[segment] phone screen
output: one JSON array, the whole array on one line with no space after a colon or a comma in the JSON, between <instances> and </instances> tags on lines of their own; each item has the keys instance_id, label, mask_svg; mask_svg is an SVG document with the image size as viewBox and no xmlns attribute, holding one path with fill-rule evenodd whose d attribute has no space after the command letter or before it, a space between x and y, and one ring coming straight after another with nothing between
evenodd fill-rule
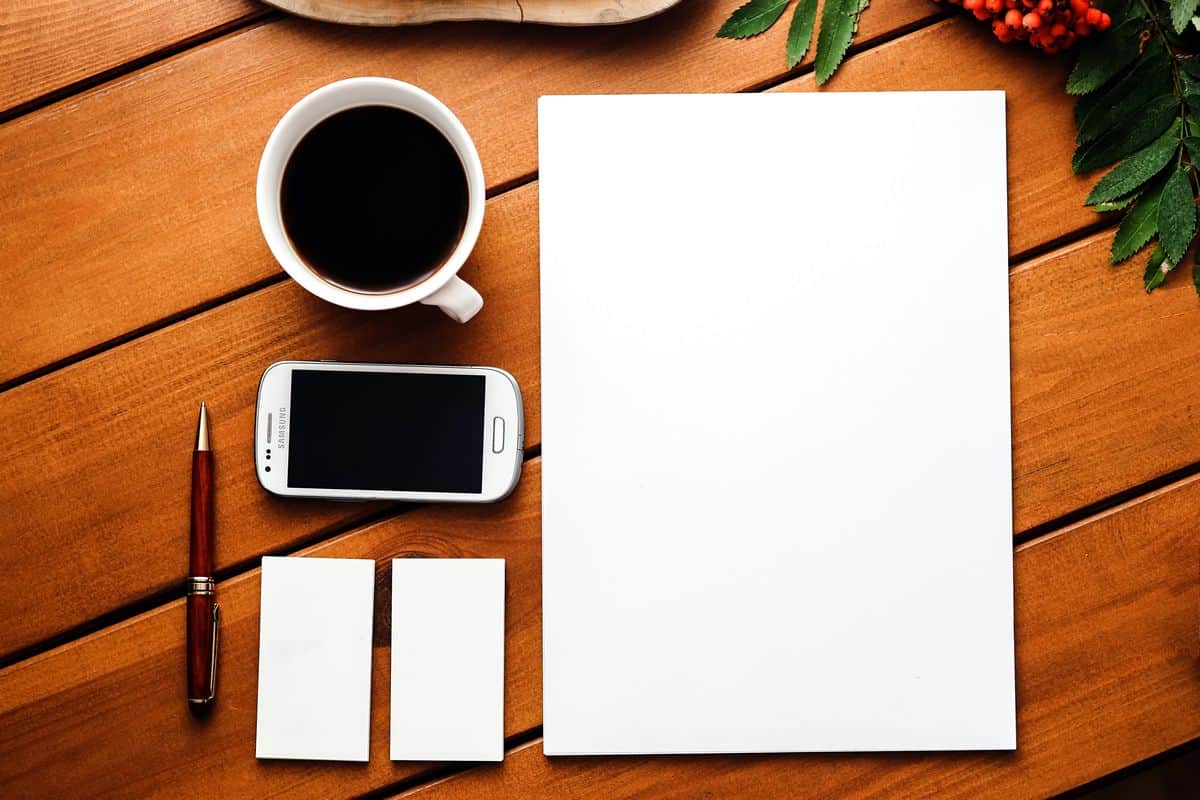
<instances>
[{"instance_id":1,"label":"phone screen","mask_svg":"<svg viewBox=\"0 0 1200 800\"><path fill-rule=\"evenodd\" d=\"M480 493L482 489L484 424L485 375L468 375L316 370L292 371L287 483L289 487L434 492Z\"/></svg>"}]
</instances>

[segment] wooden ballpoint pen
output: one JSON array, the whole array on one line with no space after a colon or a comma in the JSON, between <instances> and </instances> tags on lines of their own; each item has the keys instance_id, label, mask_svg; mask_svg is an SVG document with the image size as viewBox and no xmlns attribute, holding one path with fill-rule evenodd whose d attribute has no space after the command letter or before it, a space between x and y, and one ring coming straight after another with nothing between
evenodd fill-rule
<instances>
[{"instance_id":1,"label":"wooden ballpoint pen","mask_svg":"<svg viewBox=\"0 0 1200 800\"><path fill-rule=\"evenodd\" d=\"M217 664L219 608L215 601L215 581L213 575L213 462L210 447L206 404L201 404L196 444L192 464L192 481L189 574L186 583L188 700L193 708L204 708L214 700Z\"/></svg>"}]
</instances>

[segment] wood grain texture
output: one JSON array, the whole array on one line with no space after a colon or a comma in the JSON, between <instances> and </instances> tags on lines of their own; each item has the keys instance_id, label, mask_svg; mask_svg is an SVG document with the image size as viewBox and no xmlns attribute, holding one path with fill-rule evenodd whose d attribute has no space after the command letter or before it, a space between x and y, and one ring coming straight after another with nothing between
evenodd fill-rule
<instances>
[{"instance_id":1,"label":"wood grain texture","mask_svg":"<svg viewBox=\"0 0 1200 800\"><path fill-rule=\"evenodd\" d=\"M187 568L190 450L194 446L196 404L202 398L208 402L215 459L216 569L220 572L262 554L294 547L382 507L378 504L283 500L263 492L255 476L252 447L254 407L260 375L271 362L287 359L483 364L502 367L517 377L525 404L527 447L540 443L540 375L538 367L537 196L532 186L493 199L475 252L461 274L487 298L483 310L468 325L455 324L436 308L424 306L384 313L350 312L311 297L292 282L281 283L0 395L0 491L0 598L0 652L8 653L101 613L179 584Z\"/></svg>"},{"instance_id":2,"label":"wood grain texture","mask_svg":"<svg viewBox=\"0 0 1200 800\"><path fill-rule=\"evenodd\" d=\"M170 586L182 575L188 477L186 454L196 398L207 397L215 417L214 446L221 452L217 481L217 570L308 541L337 525L345 525L376 507L329 503L288 503L264 494L255 482L251 452L236 443L250 441L257 380L267 364L286 357L495 364L514 372L525 393L529 446L540 443L536 183L492 199L478 252L463 275L489 299L477 320L460 327L427 307L380 315L351 313L314 300L288 281L0 395L0 505L8 512L0 517L0 596L7 596L0 633L0 653L7 654ZM1191 285L1178 281L1148 297L1131 284L1137 275L1105 266L1109 234L1103 233L1015 269L1011 278L1014 428L1015 526L1021 532L1200 459L1200 428L1193 423L1194 387L1200 383L1200 341L1192 334L1200 316ZM78 530L89 530L91 546L82 555L76 545Z\"/></svg>"},{"instance_id":3,"label":"wood grain texture","mask_svg":"<svg viewBox=\"0 0 1200 800\"><path fill-rule=\"evenodd\" d=\"M209 32L263 15L268 9L250 0L13 0L0 5L0 113L145 56L178 45Z\"/></svg>"},{"instance_id":4,"label":"wood grain texture","mask_svg":"<svg viewBox=\"0 0 1200 800\"><path fill-rule=\"evenodd\" d=\"M690 2L664 15L634 26L562 30L535 26L453 25L388 30L339 27L292 19L264 24L188 52L81 95L0 126L0 276L7 290L0 325L0 383L205 304L281 273L264 244L256 219L254 182L261 149L278 118L304 94L330 81L355 75L384 74L414 83L438 95L457 113L476 140L490 187L508 184L536 169L536 98L543 93L735 91L758 84L783 72L783 29L747 43L713 38L729 6L715 2ZM942 12L927 0L894 0L864 16L861 42Z\"/></svg>"},{"instance_id":5,"label":"wood grain texture","mask_svg":"<svg viewBox=\"0 0 1200 800\"><path fill-rule=\"evenodd\" d=\"M931 794L1008 797L1047 796L1200 735L1200 686L1194 671L1200 652L1196 628L1198 539L1193 517L1200 502L1200 479L1191 479L1071 529L1021 547L1016 557L1019 748L1016 754L960 754L678 758L544 759L537 744L429 791L457 797L532 797L699 796L924 796ZM372 758L369 765L254 763L253 740L256 689L258 578L257 570L222 583L218 589L228 614L218 704L208 726L195 725L182 706L182 608L178 601L0 671L0 785L10 794L164 797L226 795L315 797L346 796L389 784L412 772L387 761L387 573L379 572L372 711ZM533 728L541 717L539 464L531 461L517 494L498 509L427 508L341 536L308 552L313 555L388 559L397 555L484 556L508 559L505 731L510 735ZM112 731L135 731L137 736L111 736Z\"/></svg>"},{"instance_id":6,"label":"wood grain texture","mask_svg":"<svg viewBox=\"0 0 1200 800\"><path fill-rule=\"evenodd\" d=\"M1018 531L1041 524L1200 461L1200 406L1196 389L1200 384L1200 309L1194 288L1184 274L1149 295L1140 290L1142 257L1116 269L1106 264L1112 235L1108 230L1016 267L1010 281L1012 343L1014 514Z\"/></svg>"},{"instance_id":7,"label":"wood grain texture","mask_svg":"<svg viewBox=\"0 0 1200 800\"><path fill-rule=\"evenodd\" d=\"M484 20L565 25L602 25L630 23L661 13L681 0L522 0L382 0L265 0L272 5L303 17L342 24L377 26L391 26L421 24L442 21Z\"/></svg>"},{"instance_id":8,"label":"wood grain texture","mask_svg":"<svg viewBox=\"0 0 1200 800\"><path fill-rule=\"evenodd\" d=\"M1183 748L1183 752L1170 755L1165 760L1141 767L1135 767L1131 774L1126 774L1110 782L1101 780L1100 785L1084 790L1076 800L1177 800L1190 797L1196 793L1197 777L1200 773L1200 742Z\"/></svg>"},{"instance_id":9,"label":"wood grain texture","mask_svg":"<svg viewBox=\"0 0 1200 800\"><path fill-rule=\"evenodd\" d=\"M369 763L256 761L254 754L257 684L260 571L257 567L217 586L222 612L222 647L216 703L204 719L193 718L184 699L184 605L177 601L0 672L0 794L5 797L90 798L135 796L148 798L287 797L331 798L353 796L429 769L427 764L389 761L390 559L398 557L486 557L506 560L505 731L510 734L536 726L540 718L541 666L540 621L540 463L532 461L514 495L498 506L429 506L315 546L304 554L322 557L369 558L377 560Z\"/></svg>"},{"instance_id":10,"label":"wood grain texture","mask_svg":"<svg viewBox=\"0 0 1200 800\"><path fill-rule=\"evenodd\" d=\"M1200 654L1196 612L1200 599L1197 571L1200 547L1194 512L1200 505L1200 479L1193 478L1101 517L1018 548L1015 561L1018 716L1018 748L1015 753L901 753L848 755L577 758L545 758L538 740L508 754L502 767L485 767L411 792L419 798L477 798L506 799L649 797L661 798L738 797L841 798L944 797L1012 799L1049 797L1200 736L1200 685L1196 667Z\"/></svg>"},{"instance_id":11,"label":"wood grain texture","mask_svg":"<svg viewBox=\"0 0 1200 800\"><path fill-rule=\"evenodd\" d=\"M877 91L946 91L1001 90L1006 92L1010 252L1015 258L1102 220L1100 216L1082 204L1096 176L1076 176L1069 167L1076 133L1073 121L1073 100L1063 93L1070 59L1050 59L1028 47L998 47L989 27L959 16L913 33L851 59L829 85L838 90ZM777 91L816 90L815 77L811 74L778 86ZM882 141L896 134L880 119L879 134ZM972 266L968 254L964 254L963 268ZM889 167L885 160L877 166L885 174Z\"/></svg>"}]
</instances>

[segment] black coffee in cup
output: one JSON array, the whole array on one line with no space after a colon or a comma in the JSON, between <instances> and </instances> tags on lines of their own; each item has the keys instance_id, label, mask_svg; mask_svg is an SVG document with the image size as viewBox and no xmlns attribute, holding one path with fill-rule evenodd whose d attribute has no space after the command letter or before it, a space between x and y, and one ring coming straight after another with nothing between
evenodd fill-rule
<instances>
[{"instance_id":1,"label":"black coffee in cup","mask_svg":"<svg viewBox=\"0 0 1200 800\"><path fill-rule=\"evenodd\" d=\"M390 106L374 105L345 109L325 119L307 132L295 147L284 168L280 191L280 211L285 232L298 256L323 279L348 290L367 293L384 293L415 285L434 273L450 256L462 237L468 213L468 183L464 166L454 147L436 127L416 114Z\"/></svg>"}]
</instances>

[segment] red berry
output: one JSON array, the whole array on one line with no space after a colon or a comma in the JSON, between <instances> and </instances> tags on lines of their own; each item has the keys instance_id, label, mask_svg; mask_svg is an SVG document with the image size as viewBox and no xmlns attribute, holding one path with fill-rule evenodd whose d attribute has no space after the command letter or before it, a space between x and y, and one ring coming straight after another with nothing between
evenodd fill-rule
<instances>
[{"instance_id":1,"label":"red berry","mask_svg":"<svg viewBox=\"0 0 1200 800\"><path fill-rule=\"evenodd\" d=\"M1103 29L1112 24L1108 15L1091 6L1091 2L1102 2L1102 0L934 0L940 2L960 5L977 19L988 22L995 37L1002 42L1022 41L1049 54L1060 52L1074 45L1078 37L1087 35L1097 29Z\"/></svg>"},{"instance_id":2,"label":"red berry","mask_svg":"<svg viewBox=\"0 0 1200 800\"><path fill-rule=\"evenodd\" d=\"M1097 29L1101 31L1107 30L1111 24L1111 19L1110 15L1104 12L1101 12L1099 21L1096 25Z\"/></svg>"}]
</instances>

